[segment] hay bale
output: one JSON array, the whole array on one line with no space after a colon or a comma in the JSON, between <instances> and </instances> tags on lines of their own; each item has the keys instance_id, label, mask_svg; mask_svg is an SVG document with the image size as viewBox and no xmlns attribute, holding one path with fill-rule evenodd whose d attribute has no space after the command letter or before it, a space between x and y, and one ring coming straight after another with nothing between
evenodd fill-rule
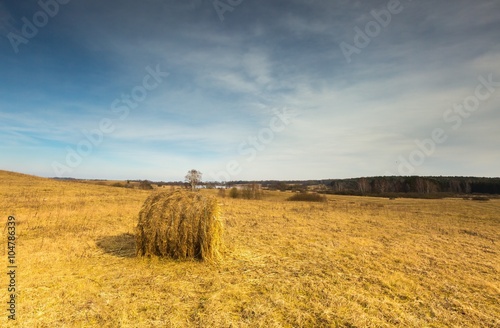
<instances>
[{"instance_id":1,"label":"hay bale","mask_svg":"<svg viewBox=\"0 0 500 328\"><path fill-rule=\"evenodd\" d=\"M136 255L141 256L162 256L177 259L193 258L210 261L217 260L220 256L219 250L222 245L222 234L223 228L218 204L216 198L204 196L198 193L180 190L174 191L162 191L153 193L145 202L139 214L139 219L136 232Z\"/></svg>"}]
</instances>

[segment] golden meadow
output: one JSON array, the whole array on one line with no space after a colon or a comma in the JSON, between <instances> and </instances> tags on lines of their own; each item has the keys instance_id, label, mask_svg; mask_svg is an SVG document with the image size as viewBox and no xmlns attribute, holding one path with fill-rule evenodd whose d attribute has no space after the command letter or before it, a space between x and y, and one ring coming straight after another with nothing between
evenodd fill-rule
<instances>
[{"instance_id":1,"label":"golden meadow","mask_svg":"<svg viewBox=\"0 0 500 328\"><path fill-rule=\"evenodd\" d=\"M500 199L485 202L457 199L426 200L377 198L329 195L324 203L288 202L289 193L265 191L261 201L218 197L216 191L202 190L203 195L217 197L224 227L221 260L213 262L136 257L135 236L140 210L151 191L138 190L72 182L63 182L0 171L0 214L5 226L9 215L15 215L17 222L17 270L18 302L16 326L21 327L400 327L498 327L500 315L498 300L500 293ZM3 229L0 254L7 269L7 230ZM0 300L6 305L8 277L0 278ZM7 305L0 312L0 326L7 326Z\"/></svg>"}]
</instances>

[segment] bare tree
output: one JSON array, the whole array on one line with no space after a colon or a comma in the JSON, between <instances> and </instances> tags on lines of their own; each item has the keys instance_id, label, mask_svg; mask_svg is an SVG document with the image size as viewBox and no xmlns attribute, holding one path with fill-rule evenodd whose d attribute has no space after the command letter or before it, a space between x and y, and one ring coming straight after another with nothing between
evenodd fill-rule
<instances>
[{"instance_id":1,"label":"bare tree","mask_svg":"<svg viewBox=\"0 0 500 328\"><path fill-rule=\"evenodd\" d=\"M375 192L383 193L387 192L389 188L389 184L387 180L383 178L379 178L381 179L377 179L375 183Z\"/></svg>"},{"instance_id":2,"label":"bare tree","mask_svg":"<svg viewBox=\"0 0 500 328\"><path fill-rule=\"evenodd\" d=\"M365 178L362 178L358 180L358 185L359 191L363 194L369 191L370 187L369 181Z\"/></svg>"},{"instance_id":3,"label":"bare tree","mask_svg":"<svg viewBox=\"0 0 500 328\"><path fill-rule=\"evenodd\" d=\"M340 181L335 181L332 186L335 191L338 192L343 192L344 190L344 182Z\"/></svg>"},{"instance_id":4,"label":"bare tree","mask_svg":"<svg viewBox=\"0 0 500 328\"><path fill-rule=\"evenodd\" d=\"M423 178L417 177L416 180L416 192L419 193L425 193L426 190L425 185L425 180Z\"/></svg>"},{"instance_id":5,"label":"bare tree","mask_svg":"<svg viewBox=\"0 0 500 328\"><path fill-rule=\"evenodd\" d=\"M194 169L191 170L187 172L189 173L185 176L185 181L190 184L192 190L195 190L196 186L200 181L201 183L202 174L201 172Z\"/></svg>"}]
</instances>

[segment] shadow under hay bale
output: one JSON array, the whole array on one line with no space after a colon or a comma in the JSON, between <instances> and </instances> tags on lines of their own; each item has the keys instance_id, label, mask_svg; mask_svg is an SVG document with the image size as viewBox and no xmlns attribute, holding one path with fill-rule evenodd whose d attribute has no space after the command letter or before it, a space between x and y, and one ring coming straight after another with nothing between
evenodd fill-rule
<instances>
[{"instance_id":1,"label":"shadow under hay bale","mask_svg":"<svg viewBox=\"0 0 500 328\"><path fill-rule=\"evenodd\" d=\"M136 255L141 256L155 256L170 257L176 259L184 259L191 258L209 261L217 260L220 256L220 250L222 243L222 236L223 230L219 207L215 197L204 196L199 193L180 190L174 191L163 191L153 193L145 202L139 214L139 219L136 231Z\"/></svg>"},{"instance_id":2,"label":"shadow under hay bale","mask_svg":"<svg viewBox=\"0 0 500 328\"><path fill-rule=\"evenodd\" d=\"M100 248L106 253L119 257L128 258L135 257L135 237L133 234L125 233L119 235L113 236L109 236L103 237L96 241L96 245Z\"/></svg>"}]
</instances>

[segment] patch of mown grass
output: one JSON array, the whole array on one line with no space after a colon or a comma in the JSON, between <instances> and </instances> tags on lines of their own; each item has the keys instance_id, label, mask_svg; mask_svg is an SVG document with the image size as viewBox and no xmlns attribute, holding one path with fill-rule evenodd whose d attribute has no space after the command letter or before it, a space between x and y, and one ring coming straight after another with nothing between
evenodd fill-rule
<instances>
[{"instance_id":1,"label":"patch of mown grass","mask_svg":"<svg viewBox=\"0 0 500 328\"><path fill-rule=\"evenodd\" d=\"M289 201L298 201L317 202L326 202L327 200L328 199L324 196L316 193L297 193L287 199Z\"/></svg>"},{"instance_id":2,"label":"patch of mown grass","mask_svg":"<svg viewBox=\"0 0 500 328\"><path fill-rule=\"evenodd\" d=\"M482 196L475 196L471 198L471 200L476 201L489 201L490 199L486 197Z\"/></svg>"}]
</instances>

